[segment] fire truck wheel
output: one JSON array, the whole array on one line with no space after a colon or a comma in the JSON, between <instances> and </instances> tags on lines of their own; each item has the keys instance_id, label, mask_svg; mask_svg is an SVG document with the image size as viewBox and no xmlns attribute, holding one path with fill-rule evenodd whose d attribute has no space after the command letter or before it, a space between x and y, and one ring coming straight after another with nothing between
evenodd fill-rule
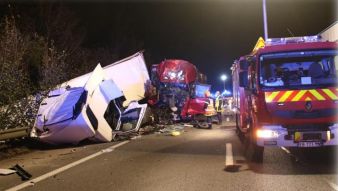
<instances>
[{"instance_id":1,"label":"fire truck wheel","mask_svg":"<svg viewBox=\"0 0 338 191\"><path fill-rule=\"evenodd\" d=\"M258 146L255 142L255 140L251 134L250 132L250 134L245 140L245 155L249 161L250 160L252 162L261 163L263 162L264 148L265 147Z\"/></svg>"},{"instance_id":2,"label":"fire truck wheel","mask_svg":"<svg viewBox=\"0 0 338 191\"><path fill-rule=\"evenodd\" d=\"M242 143L243 143L245 139L245 135L244 134L240 129L239 115L237 113L235 117L236 119L236 133Z\"/></svg>"},{"instance_id":3,"label":"fire truck wheel","mask_svg":"<svg viewBox=\"0 0 338 191\"><path fill-rule=\"evenodd\" d=\"M263 162L264 148L264 147L257 146L255 143L254 148L254 152L251 159L252 162L261 163Z\"/></svg>"},{"instance_id":4,"label":"fire truck wheel","mask_svg":"<svg viewBox=\"0 0 338 191\"><path fill-rule=\"evenodd\" d=\"M239 125L239 118L238 120L239 116L238 114L235 115L236 123L236 132L238 136L240 132Z\"/></svg>"}]
</instances>

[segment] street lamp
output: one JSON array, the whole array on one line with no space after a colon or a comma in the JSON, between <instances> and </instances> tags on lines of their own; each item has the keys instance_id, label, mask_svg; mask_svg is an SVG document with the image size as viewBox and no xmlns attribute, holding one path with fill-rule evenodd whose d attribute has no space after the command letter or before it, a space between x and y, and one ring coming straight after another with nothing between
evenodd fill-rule
<instances>
[{"instance_id":1,"label":"street lamp","mask_svg":"<svg viewBox=\"0 0 338 191\"><path fill-rule=\"evenodd\" d=\"M224 85L224 91L225 89L225 83L227 79L227 77L224 73L222 76L221 74L221 80L223 81Z\"/></svg>"}]
</instances>

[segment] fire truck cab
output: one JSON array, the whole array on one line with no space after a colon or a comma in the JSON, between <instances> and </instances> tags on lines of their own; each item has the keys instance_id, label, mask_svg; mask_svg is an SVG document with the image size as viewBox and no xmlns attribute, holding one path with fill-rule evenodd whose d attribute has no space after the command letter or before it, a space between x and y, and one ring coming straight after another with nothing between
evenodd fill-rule
<instances>
[{"instance_id":1,"label":"fire truck cab","mask_svg":"<svg viewBox=\"0 0 338 191\"><path fill-rule=\"evenodd\" d=\"M337 43L333 42L324 42L317 36L310 36L308 37L297 37L273 39L269 39L265 42L260 38L251 54L242 57L234 63L232 67L234 104L237 109L236 118L237 132L244 141L247 155L255 162L263 162L264 147L270 146L287 147L318 147L334 145L338 145L338 125L337 121L338 99L337 75L338 65L338 56Z\"/></svg>"}]
</instances>

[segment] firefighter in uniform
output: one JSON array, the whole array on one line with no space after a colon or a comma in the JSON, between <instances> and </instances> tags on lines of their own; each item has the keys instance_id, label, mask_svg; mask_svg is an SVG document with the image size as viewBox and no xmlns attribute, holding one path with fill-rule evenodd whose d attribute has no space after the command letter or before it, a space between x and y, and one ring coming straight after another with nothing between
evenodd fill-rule
<instances>
[{"instance_id":1,"label":"firefighter in uniform","mask_svg":"<svg viewBox=\"0 0 338 191\"><path fill-rule=\"evenodd\" d=\"M219 124L222 124L222 115L224 104L223 99L220 93L220 91L217 91L215 95L216 96L215 103L215 109L217 113L217 116Z\"/></svg>"},{"instance_id":2,"label":"firefighter in uniform","mask_svg":"<svg viewBox=\"0 0 338 191\"><path fill-rule=\"evenodd\" d=\"M212 126L212 115L213 117L216 113L216 112L214 108L214 100L213 100L209 91L206 91L205 93L205 97L208 98L205 103L205 115L207 118L207 120L208 128L210 128L211 130Z\"/></svg>"}]
</instances>

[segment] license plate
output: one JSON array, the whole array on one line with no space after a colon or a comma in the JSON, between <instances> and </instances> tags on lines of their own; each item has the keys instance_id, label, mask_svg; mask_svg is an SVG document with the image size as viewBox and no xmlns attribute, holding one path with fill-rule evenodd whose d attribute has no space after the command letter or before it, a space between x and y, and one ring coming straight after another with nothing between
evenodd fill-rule
<instances>
[{"instance_id":1,"label":"license plate","mask_svg":"<svg viewBox=\"0 0 338 191\"><path fill-rule=\"evenodd\" d=\"M298 145L298 147L321 147L322 145L322 143L320 142L299 142Z\"/></svg>"},{"instance_id":2,"label":"license plate","mask_svg":"<svg viewBox=\"0 0 338 191\"><path fill-rule=\"evenodd\" d=\"M294 141L297 142L321 142L322 138L323 140L322 133L320 132L295 132L294 137Z\"/></svg>"}]
</instances>

